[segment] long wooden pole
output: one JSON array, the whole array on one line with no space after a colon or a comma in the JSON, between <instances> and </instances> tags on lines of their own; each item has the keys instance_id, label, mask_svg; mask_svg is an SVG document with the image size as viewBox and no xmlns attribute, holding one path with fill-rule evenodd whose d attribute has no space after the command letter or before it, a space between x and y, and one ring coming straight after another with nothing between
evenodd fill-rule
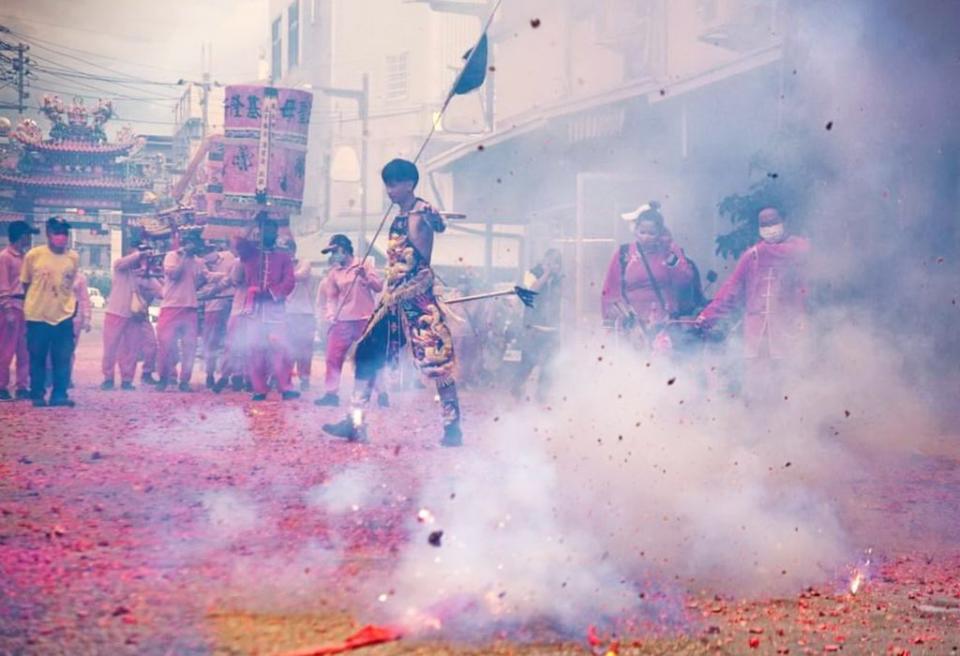
<instances>
[{"instance_id":1,"label":"long wooden pole","mask_svg":"<svg viewBox=\"0 0 960 656\"><path fill-rule=\"evenodd\" d=\"M468 56L463 66L454 81L437 115L432 121L431 129L421 145L412 163L416 164L424 152L427 145L435 133L438 126L455 93L456 88L463 76L470 61ZM362 267L370 255L376 241L383 229L395 203L391 203L385 212L372 239L368 243L363 256L359 262ZM497 0L484 24L479 36L473 48L470 52L474 53L485 35L494 18L502 0ZM347 299L352 291L359 276L359 272L353 279L344 295L340 300L333 321L337 320ZM362 171L360 175L364 176L366 172Z\"/></svg>"}]
</instances>

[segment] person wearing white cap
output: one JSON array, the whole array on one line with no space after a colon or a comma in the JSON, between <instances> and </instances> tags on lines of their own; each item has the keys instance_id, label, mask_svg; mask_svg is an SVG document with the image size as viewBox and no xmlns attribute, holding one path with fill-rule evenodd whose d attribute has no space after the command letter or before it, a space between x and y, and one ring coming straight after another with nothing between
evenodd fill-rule
<instances>
[{"instance_id":1,"label":"person wearing white cap","mask_svg":"<svg viewBox=\"0 0 960 656\"><path fill-rule=\"evenodd\" d=\"M316 306L322 308L324 323L328 326L326 343L325 394L314 402L320 406L338 406L342 367L350 348L362 335L376 304L376 294L383 290L383 282L369 261L361 263L354 255L353 243L346 235L336 234L331 237L329 245L320 252L329 256L330 267L318 290Z\"/></svg>"},{"instance_id":2,"label":"person wearing white cap","mask_svg":"<svg viewBox=\"0 0 960 656\"><path fill-rule=\"evenodd\" d=\"M652 201L620 216L623 220L633 222L633 242L621 245L612 257L602 290L601 307L605 322L626 328L640 327L639 333L648 341L656 337L661 327L684 311L686 300L699 292L699 279L694 266L686 257L683 251L674 241L664 222L659 203Z\"/></svg>"}]
</instances>

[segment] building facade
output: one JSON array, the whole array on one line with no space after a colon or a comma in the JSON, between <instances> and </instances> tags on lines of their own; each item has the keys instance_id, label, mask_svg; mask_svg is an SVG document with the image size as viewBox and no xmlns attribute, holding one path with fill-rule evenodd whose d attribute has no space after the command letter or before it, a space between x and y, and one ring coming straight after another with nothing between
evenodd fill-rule
<instances>
[{"instance_id":1,"label":"building facade","mask_svg":"<svg viewBox=\"0 0 960 656\"><path fill-rule=\"evenodd\" d=\"M223 134L225 92L222 86L208 82L204 83L188 83L174 110L174 125L170 163L171 172L177 175L183 174L192 159L201 146L205 137L209 135Z\"/></svg>"},{"instance_id":2,"label":"building facade","mask_svg":"<svg viewBox=\"0 0 960 656\"><path fill-rule=\"evenodd\" d=\"M670 227L705 270L712 265L717 199L742 185L749 174L742 162L777 129L782 50L778 29L779 9L774 0L612 0L601 4L584 0L531 0L501 4L491 23L487 81L479 91L454 98L418 162L423 173L420 194L444 208L468 214L436 244L438 265L473 267L489 280L513 279L549 246L562 248L576 284L568 285L570 315L587 316L592 310L589 290L598 283L614 245L628 236L618 214L654 198L662 202ZM340 232L371 238L387 206L377 172L392 157L412 158L418 153L457 74L495 3L485 0L271 0L269 18L271 73L274 84L312 89L315 95L306 197L298 229L305 234ZM368 80L366 123L357 97L342 92L362 90L365 75ZM717 129L717 115L724 116L723 130Z\"/></svg>"},{"instance_id":3,"label":"building facade","mask_svg":"<svg viewBox=\"0 0 960 656\"><path fill-rule=\"evenodd\" d=\"M450 177L448 199L465 213L486 218L487 252L494 248L489 235L508 225L519 225L525 238L524 265L534 261L549 247L561 248L569 275L565 308L569 321L595 322L599 309L598 290L615 245L629 239L629 227L618 215L652 199L661 201L670 230L703 270L723 264L713 257L713 241L718 231L715 205L725 194L744 187L751 175L746 162L777 131L782 80L778 3L759 0L614 0L600 4L579 0L544 1L502 5L490 31L495 96L486 131L440 152L432 151L424 166L429 175Z\"/></svg>"},{"instance_id":4,"label":"building facade","mask_svg":"<svg viewBox=\"0 0 960 656\"><path fill-rule=\"evenodd\" d=\"M456 74L461 55L478 37L481 21L478 11L448 13L435 11L428 3L391 0L271 0L269 18L271 82L278 86L308 89L315 94L309 141L308 173L303 212L291 226L305 244L313 240L322 248L322 236L334 232L348 233L357 241L372 238L387 206L378 174L383 164L394 157L414 158ZM435 195L429 184L419 191L433 201ZM450 138L439 134L436 142ZM474 9L487 5L474 2Z\"/></svg>"}]
</instances>

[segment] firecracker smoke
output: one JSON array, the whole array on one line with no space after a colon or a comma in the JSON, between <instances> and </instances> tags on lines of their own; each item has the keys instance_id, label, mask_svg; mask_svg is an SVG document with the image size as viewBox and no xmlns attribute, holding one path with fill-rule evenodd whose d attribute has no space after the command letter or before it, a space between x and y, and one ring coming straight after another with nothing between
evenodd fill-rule
<instances>
[{"instance_id":1,"label":"firecracker smoke","mask_svg":"<svg viewBox=\"0 0 960 656\"><path fill-rule=\"evenodd\" d=\"M278 470L274 488L332 524L332 536L235 566L230 587L242 608L306 608L318 603L344 560L347 529L388 502L405 514L406 541L385 568L347 593L358 614L399 625L419 636L438 630L477 639L540 621L579 636L587 623L631 617L684 627L683 596L701 590L748 595L788 595L824 579L846 581L867 548L882 559L888 535L854 530L849 523L851 479L868 475L875 460L895 461L933 450L946 418L956 415L956 337L942 326L956 326L956 262L937 263L949 235L927 235L925 227L942 204L941 189L927 184L943 163L936 151L945 130L956 134L957 90L944 84L956 52L911 50L909 70L890 56L902 37L915 46L923 30L866 3L851 3L821 15L822 3L794 11L799 30L789 38L799 68L783 102L783 125L801 131L815 125L819 136L770 143L769 161L786 163L774 172L785 186L808 174L806 202L787 221L812 238L810 345L777 365L776 375L750 373L749 386L766 392L747 400L723 376L744 373L734 332L725 352L710 346L704 358L681 363L631 350L606 335L570 332L555 366L554 386L543 403L502 401L490 418L466 417L467 447L456 454L424 453L425 480L408 501L378 469L347 463L329 479L303 490L290 490ZM658 169L637 200L664 196L668 226L701 262L708 261L715 236L691 209L705 179L746 186L749 154L730 149L744 134L719 124L716 146L694 151L682 176ZM261 502L225 490L204 495L199 542L240 544L278 529ZM190 435L168 430L163 445L208 456L238 440L258 439L238 412L226 411L201 422L189 417ZM535 2L526 16L543 16L543 32L549 31L549 3ZM640 170L626 155L612 155L609 169ZM479 163L476 186L505 173ZM316 421L297 419L295 427L318 441ZM772 96L743 98L744 105L769 108ZM540 190L544 198L564 195L560 189L547 179ZM372 433L373 442L399 439Z\"/></svg>"}]
</instances>

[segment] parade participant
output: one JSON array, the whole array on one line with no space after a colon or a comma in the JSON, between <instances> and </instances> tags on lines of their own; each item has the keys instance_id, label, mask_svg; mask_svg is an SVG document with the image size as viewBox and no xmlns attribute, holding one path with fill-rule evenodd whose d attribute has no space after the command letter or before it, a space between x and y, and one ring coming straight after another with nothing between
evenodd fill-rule
<instances>
[{"instance_id":1,"label":"parade participant","mask_svg":"<svg viewBox=\"0 0 960 656\"><path fill-rule=\"evenodd\" d=\"M375 306L374 294L383 290L383 283L373 268L366 262L361 264L355 257L352 243L346 235L336 233L321 252L329 256L330 268L318 289L317 304L323 310L325 322L329 325L326 344L325 395L314 402L321 406L339 406L339 391L342 369L348 350L362 334Z\"/></svg>"},{"instance_id":2,"label":"parade participant","mask_svg":"<svg viewBox=\"0 0 960 656\"><path fill-rule=\"evenodd\" d=\"M242 311L247 323L246 329L249 352L248 369L253 390L252 401L266 400L271 375L283 400L299 398L300 393L289 389L290 377L286 340L284 304L295 284L292 260L288 252L276 249L278 226L275 221L270 220L266 212L260 212L253 227L246 237L238 241L237 247L241 266L233 268L233 283L246 290Z\"/></svg>"},{"instance_id":3,"label":"parade participant","mask_svg":"<svg viewBox=\"0 0 960 656\"><path fill-rule=\"evenodd\" d=\"M524 287L538 293L533 307L525 307L522 332L519 338L521 353L521 359L512 388L512 393L515 398L521 397L528 378L535 367L539 367L538 399L542 401L549 387L551 362L559 344L559 332L561 315L562 273L562 255L557 249L549 249L544 255L542 261L528 271L524 277Z\"/></svg>"},{"instance_id":4,"label":"parade participant","mask_svg":"<svg viewBox=\"0 0 960 656\"><path fill-rule=\"evenodd\" d=\"M483 381L483 363L482 352L484 339L482 335L484 328L484 310L487 303L465 303L454 311L448 305L448 324L454 339L454 348L457 355L459 370L458 383L461 389L471 386L479 386ZM474 281L470 275L463 274L454 288L449 291L445 298L449 300L468 296L474 292Z\"/></svg>"},{"instance_id":5,"label":"parade participant","mask_svg":"<svg viewBox=\"0 0 960 656\"><path fill-rule=\"evenodd\" d=\"M207 274L206 284L198 291L198 297L202 300L204 309L203 318L202 341L206 378L206 387L211 389L215 386L218 367L218 357L224 349L227 326L231 313L232 302L230 296L233 287L230 275L236 258L227 250L219 249L213 251L203 258ZM223 358L220 356L220 370L223 375Z\"/></svg>"},{"instance_id":6,"label":"parade participant","mask_svg":"<svg viewBox=\"0 0 960 656\"><path fill-rule=\"evenodd\" d=\"M159 370L158 391L164 391L171 382L176 382L176 362L180 362L179 391L191 392L190 382L198 343L198 306L197 289L206 277L202 263L196 255L202 248L202 240L197 232L191 231L184 234L180 248L166 254L163 261L164 283L157 327Z\"/></svg>"},{"instance_id":7,"label":"parade participant","mask_svg":"<svg viewBox=\"0 0 960 656\"><path fill-rule=\"evenodd\" d=\"M26 326L24 316L24 292L20 277L24 255L30 248L32 235L40 232L25 221L14 221L9 224L7 229L9 244L0 254L0 401L9 401L13 399L9 392L10 368L15 356L16 359L16 400L30 398L29 389L29 377L30 367L26 336Z\"/></svg>"},{"instance_id":8,"label":"parade participant","mask_svg":"<svg viewBox=\"0 0 960 656\"><path fill-rule=\"evenodd\" d=\"M743 313L743 346L747 365L746 378L748 385L755 381L754 392L760 392L760 387L774 388L768 376L759 376L760 373L774 373L775 365L788 356L799 352L806 329L808 288L804 270L810 247L807 239L787 233L782 216L776 208L768 207L759 212L759 241L742 254L733 272L718 291L717 295L696 319L696 325L703 331L712 331L738 311Z\"/></svg>"},{"instance_id":9,"label":"parade participant","mask_svg":"<svg viewBox=\"0 0 960 656\"><path fill-rule=\"evenodd\" d=\"M248 324L250 323L248 315L244 314L244 307L247 291L245 287L234 285L233 281L241 274L242 263L236 258L231 268L230 280L234 290L226 331L224 350L221 367L221 376L212 389L216 393L220 393L229 383L234 391L242 391L245 386L250 390L248 369L249 353Z\"/></svg>"},{"instance_id":10,"label":"parade participant","mask_svg":"<svg viewBox=\"0 0 960 656\"><path fill-rule=\"evenodd\" d=\"M79 337L82 332L90 332L92 328L92 305L90 301L88 281L82 270L78 270L73 287L77 310L73 322L73 350L71 354L68 389L74 388L73 374L76 358L76 353L79 343ZM52 358L48 358L45 373L45 387L49 389L52 385Z\"/></svg>"},{"instance_id":11,"label":"parade participant","mask_svg":"<svg viewBox=\"0 0 960 656\"><path fill-rule=\"evenodd\" d=\"M295 284L293 290L287 298L285 304L287 337L291 376L295 367L301 391L309 390L316 329L316 322L313 297L314 279L310 262L296 259L296 242L292 239L285 239L280 247L290 254L293 262Z\"/></svg>"},{"instance_id":12,"label":"parade participant","mask_svg":"<svg viewBox=\"0 0 960 656\"><path fill-rule=\"evenodd\" d=\"M444 232L446 227L441 216L428 204L413 193L420 178L415 163L395 158L382 169L382 178L390 199L400 210L390 226L387 254L386 288L357 345L355 353L356 382L351 413L339 423L323 425L324 430L331 434L352 440L365 439L361 408L367 404L373 391L378 372L389 359L394 361L404 340L409 340L414 361L422 373L435 381L442 409L444 432L441 445L458 446L462 444L460 407L453 372L455 364L452 339L433 291L434 275L430 266L435 232Z\"/></svg>"},{"instance_id":13,"label":"parade participant","mask_svg":"<svg viewBox=\"0 0 960 656\"><path fill-rule=\"evenodd\" d=\"M73 351L71 355L70 380L68 387L73 388L73 372L79 340L81 332L90 332L92 328L92 305L90 300L87 276L82 271L78 270L74 285L74 292L77 303L77 313L74 319L74 338Z\"/></svg>"},{"instance_id":14,"label":"parade participant","mask_svg":"<svg viewBox=\"0 0 960 656\"><path fill-rule=\"evenodd\" d=\"M145 310L138 289L143 268L151 254L148 248L140 248L140 244L134 244L135 250L114 262L110 293L105 310L103 326L101 368L103 379L100 389L106 391L113 390L115 385L114 372L119 364L121 388L125 390L133 390L137 351L134 333L134 316Z\"/></svg>"},{"instance_id":15,"label":"parade participant","mask_svg":"<svg viewBox=\"0 0 960 656\"><path fill-rule=\"evenodd\" d=\"M74 340L73 319L78 307L73 287L79 267L79 255L68 248L70 224L58 217L52 217L46 221L47 245L32 248L24 257L20 279L25 288L24 311L26 323L28 352L30 357L31 397L34 407L48 406L45 396L45 374L48 357L52 363L52 389L49 406L73 407L76 403L67 397Z\"/></svg>"},{"instance_id":16,"label":"parade participant","mask_svg":"<svg viewBox=\"0 0 960 656\"><path fill-rule=\"evenodd\" d=\"M684 300L691 297L691 286L699 287L699 279L692 264L672 238L665 226L659 203L652 201L631 212L620 215L625 220L633 222L634 242L620 246L611 259L602 290L601 304L602 316L607 324L617 324L626 329L639 328L638 335L648 347L655 347L664 336L658 332L671 318L675 318L684 311Z\"/></svg>"},{"instance_id":17,"label":"parade participant","mask_svg":"<svg viewBox=\"0 0 960 656\"><path fill-rule=\"evenodd\" d=\"M141 376L141 383L155 385L160 381L154 377L158 352L158 345L156 333L150 318L149 309L153 302L162 296L162 286L156 278L149 275L146 268L141 268L137 287L140 299L131 315L132 338L128 343L134 347L134 359L143 361Z\"/></svg>"}]
</instances>

